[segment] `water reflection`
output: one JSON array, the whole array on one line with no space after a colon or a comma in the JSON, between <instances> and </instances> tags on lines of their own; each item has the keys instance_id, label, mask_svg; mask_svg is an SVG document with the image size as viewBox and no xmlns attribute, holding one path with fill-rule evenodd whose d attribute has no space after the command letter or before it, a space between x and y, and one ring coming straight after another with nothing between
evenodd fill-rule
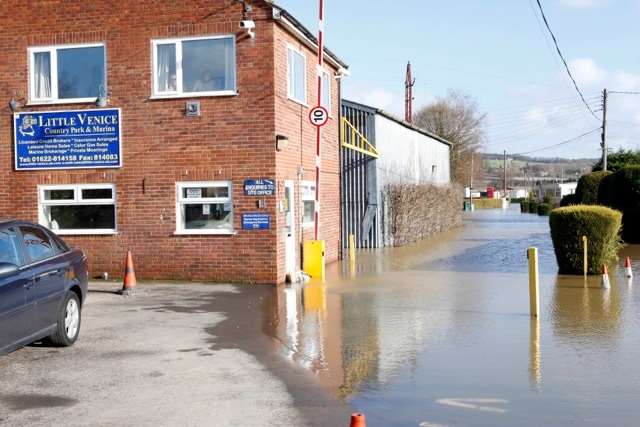
<instances>
[{"instance_id":1,"label":"water reflection","mask_svg":"<svg viewBox=\"0 0 640 427\"><path fill-rule=\"evenodd\" d=\"M282 354L293 362L309 369L334 394L348 400L358 410L363 410L380 425L393 426L417 425L426 419L442 425L631 425L629 413L640 389L640 371L635 370L640 348L640 312L633 282L622 278L622 270L611 271L611 289L602 289L600 277L558 276L546 219L535 216L517 217L520 212L481 213L477 220L468 220L465 228L410 247L377 251L358 251L355 273L348 263L329 265L326 284L311 283L274 289L276 303L263 305L270 325L265 330L282 344ZM444 397L507 399L511 406L499 419L483 413L458 413L435 404ZM540 318L530 320L525 242L537 242L541 253ZM640 246L623 249L633 258L636 277L640 277ZM505 265L504 259L519 259L516 265Z\"/></svg>"},{"instance_id":2,"label":"water reflection","mask_svg":"<svg viewBox=\"0 0 640 427\"><path fill-rule=\"evenodd\" d=\"M539 391L542 381L540 339L540 322L538 318L534 318L530 320L530 324L529 363L529 378L531 387Z\"/></svg>"},{"instance_id":3,"label":"water reflection","mask_svg":"<svg viewBox=\"0 0 640 427\"><path fill-rule=\"evenodd\" d=\"M575 276L558 276L553 292L553 299L550 307L553 318L553 328L555 334L569 340L575 340L585 344L600 345L603 341L612 344L618 339L623 315L623 305L621 301L619 282L616 275L612 274L610 278L611 282L611 289L603 289L600 276L589 276L586 281L583 277Z\"/></svg>"}]
</instances>

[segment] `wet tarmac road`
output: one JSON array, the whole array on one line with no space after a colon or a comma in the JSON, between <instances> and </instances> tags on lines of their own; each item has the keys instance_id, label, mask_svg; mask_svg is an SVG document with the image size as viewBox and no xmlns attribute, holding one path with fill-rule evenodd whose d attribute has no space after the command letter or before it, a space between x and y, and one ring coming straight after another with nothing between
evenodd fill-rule
<instances>
[{"instance_id":1,"label":"wet tarmac road","mask_svg":"<svg viewBox=\"0 0 640 427\"><path fill-rule=\"evenodd\" d=\"M332 266L326 285L312 283L273 290L272 300L264 305L264 332L278 342L282 356L313 372L326 389L367 415L368 426L476 426L637 425L640 415L640 332L640 284L626 281L621 269L613 274L611 291L602 290L598 276L585 283L582 278L559 277L548 232L548 218L519 213L517 206L507 211L478 211L466 217L465 227L414 247L358 253L358 272L352 276L343 265ZM529 317L526 248L533 245L540 249L541 287L541 315L538 322ZM640 261L639 247L627 247L622 253Z\"/></svg>"}]
</instances>

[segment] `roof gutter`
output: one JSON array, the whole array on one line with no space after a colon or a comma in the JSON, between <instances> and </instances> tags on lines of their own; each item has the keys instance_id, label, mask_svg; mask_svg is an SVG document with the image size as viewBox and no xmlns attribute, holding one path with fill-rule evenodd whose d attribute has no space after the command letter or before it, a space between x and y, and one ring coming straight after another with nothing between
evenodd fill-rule
<instances>
[{"instance_id":1,"label":"roof gutter","mask_svg":"<svg viewBox=\"0 0 640 427\"><path fill-rule=\"evenodd\" d=\"M308 47L316 50L318 49L317 38L301 23L293 16L284 9L272 3L273 11L273 17L274 21L279 22L283 27L294 35ZM324 48L327 62L337 68L340 76L349 76L348 65L345 63L332 52L328 49Z\"/></svg>"}]
</instances>

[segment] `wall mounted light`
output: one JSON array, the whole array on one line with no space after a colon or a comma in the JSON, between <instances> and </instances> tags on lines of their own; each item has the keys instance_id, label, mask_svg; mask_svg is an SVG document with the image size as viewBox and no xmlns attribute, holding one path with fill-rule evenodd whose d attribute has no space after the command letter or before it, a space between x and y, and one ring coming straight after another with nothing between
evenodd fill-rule
<instances>
[{"instance_id":1,"label":"wall mounted light","mask_svg":"<svg viewBox=\"0 0 640 427\"><path fill-rule=\"evenodd\" d=\"M287 147L289 142L289 138L288 137L284 135L280 134L276 135L276 150L279 151L283 151Z\"/></svg>"},{"instance_id":2,"label":"wall mounted light","mask_svg":"<svg viewBox=\"0 0 640 427\"><path fill-rule=\"evenodd\" d=\"M22 106L21 100L17 99L17 93L14 92L14 94L12 98L9 102L9 106L12 111L15 112L21 108Z\"/></svg>"},{"instance_id":3,"label":"wall mounted light","mask_svg":"<svg viewBox=\"0 0 640 427\"><path fill-rule=\"evenodd\" d=\"M100 85L99 88L98 96L96 100L96 104L98 107L103 108L107 106L108 104L107 94L105 89L103 85Z\"/></svg>"}]
</instances>

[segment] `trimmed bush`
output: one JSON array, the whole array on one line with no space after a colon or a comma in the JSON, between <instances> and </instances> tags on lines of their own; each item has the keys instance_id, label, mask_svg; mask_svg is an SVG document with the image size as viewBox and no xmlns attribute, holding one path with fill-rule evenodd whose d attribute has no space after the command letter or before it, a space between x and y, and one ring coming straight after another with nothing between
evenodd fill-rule
<instances>
[{"instance_id":1,"label":"trimmed bush","mask_svg":"<svg viewBox=\"0 0 640 427\"><path fill-rule=\"evenodd\" d=\"M538 215L543 216L548 216L550 213L552 209L552 205L548 203L542 203L544 204L539 204L537 207L537 211Z\"/></svg>"},{"instance_id":2,"label":"trimmed bush","mask_svg":"<svg viewBox=\"0 0 640 427\"><path fill-rule=\"evenodd\" d=\"M620 211L623 213L623 229L622 234L623 240L627 243L640 243L640 165L623 168L613 174L607 176L600 185L599 198L600 203Z\"/></svg>"},{"instance_id":3,"label":"trimmed bush","mask_svg":"<svg viewBox=\"0 0 640 427\"><path fill-rule=\"evenodd\" d=\"M550 214L550 221L551 235L559 268L560 274L583 274L583 249L582 236L587 236L588 240L589 260L588 270L589 274L600 274L603 264L612 265L618 260L617 253L621 246L620 239L620 233L622 214L618 211L602 206L596 206L576 205L553 210Z\"/></svg>"},{"instance_id":4,"label":"trimmed bush","mask_svg":"<svg viewBox=\"0 0 640 427\"><path fill-rule=\"evenodd\" d=\"M563 196L560 202L560 206L562 207L574 205L580 204L579 203L575 194L570 194Z\"/></svg>"},{"instance_id":5,"label":"trimmed bush","mask_svg":"<svg viewBox=\"0 0 640 427\"><path fill-rule=\"evenodd\" d=\"M528 200L524 200L520 202L520 205L521 213L528 213L529 211L529 202Z\"/></svg>"},{"instance_id":6,"label":"trimmed bush","mask_svg":"<svg viewBox=\"0 0 640 427\"><path fill-rule=\"evenodd\" d=\"M600 172L595 172L582 176L579 181L575 193L577 202L581 204L591 205L598 204L598 197L600 185L602 180L612 173L608 171L598 171Z\"/></svg>"},{"instance_id":7,"label":"trimmed bush","mask_svg":"<svg viewBox=\"0 0 640 427\"><path fill-rule=\"evenodd\" d=\"M537 205L538 205L537 201L533 200L530 200L529 205L529 213L537 213Z\"/></svg>"},{"instance_id":8,"label":"trimmed bush","mask_svg":"<svg viewBox=\"0 0 640 427\"><path fill-rule=\"evenodd\" d=\"M486 198L478 198L473 200L475 209L502 209L502 199Z\"/></svg>"}]
</instances>

